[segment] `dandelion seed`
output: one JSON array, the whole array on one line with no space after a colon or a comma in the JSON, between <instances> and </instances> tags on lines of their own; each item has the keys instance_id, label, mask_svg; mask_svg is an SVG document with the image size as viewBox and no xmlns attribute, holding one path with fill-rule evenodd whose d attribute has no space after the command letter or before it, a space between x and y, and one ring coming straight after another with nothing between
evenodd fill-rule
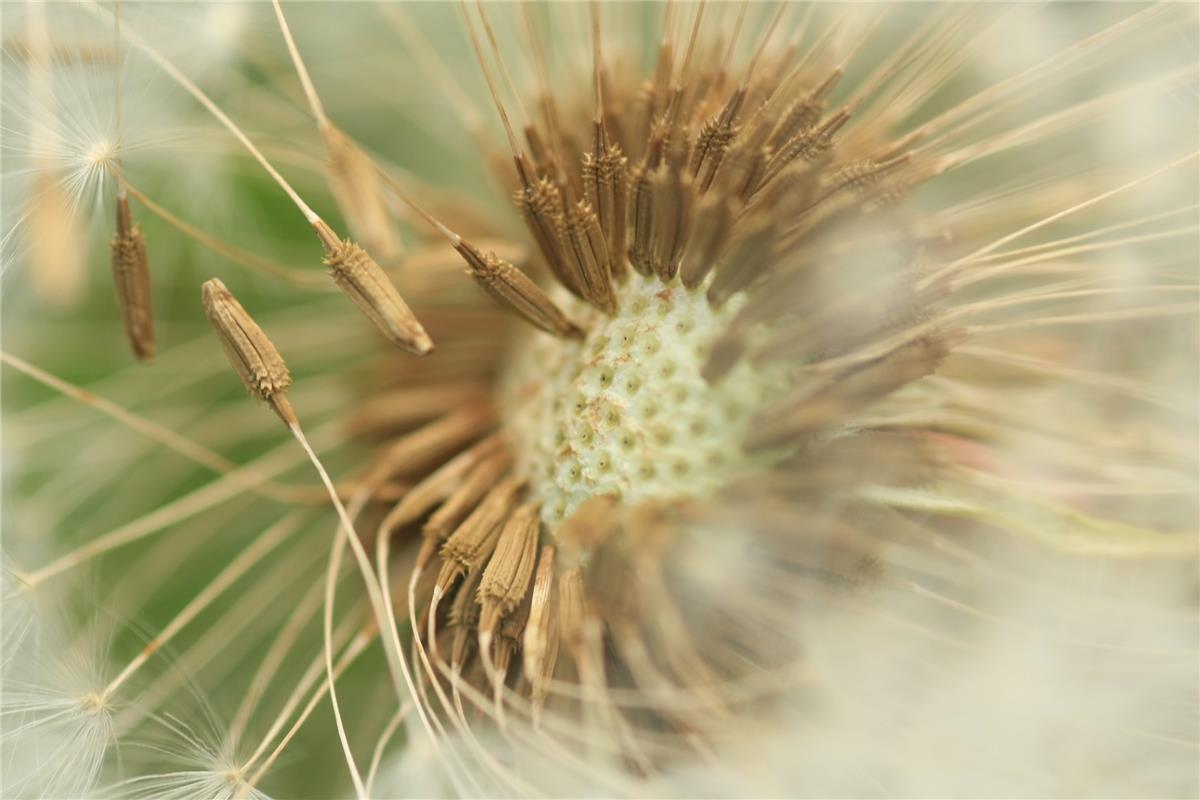
<instances>
[{"instance_id":1,"label":"dandelion seed","mask_svg":"<svg viewBox=\"0 0 1200 800\"><path fill-rule=\"evenodd\" d=\"M507 477L486 495L475 510L449 535L442 547L443 567L436 583L444 593L461 575L473 573L488 562L520 488L521 480Z\"/></svg>"},{"instance_id":2,"label":"dandelion seed","mask_svg":"<svg viewBox=\"0 0 1200 800\"><path fill-rule=\"evenodd\" d=\"M142 361L152 360L154 353L154 331L147 249L140 225L133 225L127 197L118 197L117 231L112 240L112 271L127 336L136 356Z\"/></svg>"},{"instance_id":3,"label":"dandelion seed","mask_svg":"<svg viewBox=\"0 0 1200 800\"><path fill-rule=\"evenodd\" d=\"M531 684L532 722L537 726L542 707L548 694L546 683L555 671L559 638L554 590L555 549L547 544L540 554L532 591L530 617L523 634L524 671Z\"/></svg>"},{"instance_id":4,"label":"dandelion seed","mask_svg":"<svg viewBox=\"0 0 1200 800\"><path fill-rule=\"evenodd\" d=\"M477 592L482 611L479 626L481 632L492 633L501 620L511 614L525 596L533 573L540 522L540 510L534 504L525 504L512 513L499 535L494 556L489 560Z\"/></svg>"},{"instance_id":5,"label":"dandelion seed","mask_svg":"<svg viewBox=\"0 0 1200 800\"><path fill-rule=\"evenodd\" d=\"M557 336L575 338L581 337L582 333L545 294L535 283L510 264L502 261L492 254L483 254L467 242L460 242L458 247L469 265L469 272L491 295L512 308L525 319L540 329Z\"/></svg>"},{"instance_id":6,"label":"dandelion seed","mask_svg":"<svg viewBox=\"0 0 1200 800\"><path fill-rule=\"evenodd\" d=\"M140 225L134 225L124 182L123 157L119 148L114 163L114 176L118 183L116 198L116 232L111 242L111 266L118 304L128 339L136 357L143 362L152 361L154 354L154 328L147 247ZM114 93L116 140L121 141L121 72L119 68L116 73ZM119 7L114 14L114 39L120 40Z\"/></svg>"},{"instance_id":7,"label":"dandelion seed","mask_svg":"<svg viewBox=\"0 0 1200 800\"><path fill-rule=\"evenodd\" d=\"M317 220L313 226L326 251L325 263L338 287L389 340L417 355L425 355L433 351L433 343L382 269L362 248L349 240L341 241L324 222Z\"/></svg>"},{"instance_id":8,"label":"dandelion seed","mask_svg":"<svg viewBox=\"0 0 1200 800\"><path fill-rule=\"evenodd\" d=\"M368 559L350 516L340 499L331 479L310 445L290 404L284 394L291 385L291 377L281 356L275 346L218 279L211 279L202 286L202 304L233 367L252 396L268 403L289 429L303 449L320 477L338 514L342 532L350 543L381 628L386 625L383 603L378 584L369 566ZM394 677L398 682L403 656L395 650L388 649Z\"/></svg>"},{"instance_id":9,"label":"dandelion seed","mask_svg":"<svg viewBox=\"0 0 1200 800\"><path fill-rule=\"evenodd\" d=\"M503 474L508 467L510 458L509 454L503 450L475 463L441 505L430 516L422 529L428 544L423 556L431 556L433 548L445 540L458 525L476 506L487 491ZM419 558L418 563L424 562L425 558Z\"/></svg>"},{"instance_id":10,"label":"dandelion seed","mask_svg":"<svg viewBox=\"0 0 1200 800\"><path fill-rule=\"evenodd\" d=\"M269 404L286 426L297 425L297 418L285 394L293 381L282 357L271 341L219 279L213 278L203 285L201 298L205 314L216 332L220 343L228 359L249 393L261 402Z\"/></svg>"}]
</instances>

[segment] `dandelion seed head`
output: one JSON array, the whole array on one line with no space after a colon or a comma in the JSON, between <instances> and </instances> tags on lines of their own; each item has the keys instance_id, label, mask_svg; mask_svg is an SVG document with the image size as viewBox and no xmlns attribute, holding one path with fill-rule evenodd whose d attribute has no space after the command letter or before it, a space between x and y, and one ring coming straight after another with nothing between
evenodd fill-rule
<instances>
[{"instance_id":1,"label":"dandelion seed head","mask_svg":"<svg viewBox=\"0 0 1200 800\"><path fill-rule=\"evenodd\" d=\"M84 635L72 642L71 631L62 630L59 619L33 601L31 596L25 593L4 597L0 610L4 620L6 650L0 665L0 692L4 699L0 712L0 793L15 797L88 797L101 779L106 754L114 736L112 706L101 698L103 683L103 645ZM19 627L19 638L9 639L13 624Z\"/></svg>"},{"instance_id":2,"label":"dandelion seed head","mask_svg":"<svg viewBox=\"0 0 1200 800\"><path fill-rule=\"evenodd\" d=\"M141 775L108 788L106 796L135 799L180 800L202 797L218 800L269 800L269 795L249 784L246 776L236 768L230 768L218 764L192 767L168 773Z\"/></svg>"}]
</instances>

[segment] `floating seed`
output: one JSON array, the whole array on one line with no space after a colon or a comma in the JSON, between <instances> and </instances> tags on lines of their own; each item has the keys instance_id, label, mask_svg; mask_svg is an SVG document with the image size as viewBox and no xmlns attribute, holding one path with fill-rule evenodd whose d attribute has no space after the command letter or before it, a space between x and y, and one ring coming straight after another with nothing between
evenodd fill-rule
<instances>
[{"instance_id":1,"label":"floating seed","mask_svg":"<svg viewBox=\"0 0 1200 800\"><path fill-rule=\"evenodd\" d=\"M285 393L293 381L279 351L220 280L213 278L203 283L201 295L204 312L212 325L231 364L252 396L270 404L274 410L289 427L299 424Z\"/></svg>"},{"instance_id":2,"label":"floating seed","mask_svg":"<svg viewBox=\"0 0 1200 800\"><path fill-rule=\"evenodd\" d=\"M154 323L152 309L148 259L146 244L140 225L133 224L127 195L120 195L117 200L117 229L111 241L111 266L118 303L126 335L135 355L140 361L148 362L152 360L155 352Z\"/></svg>"},{"instance_id":3,"label":"floating seed","mask_svg":"<svg viewBox=\"0 0 1200 800\"><path fill-rule=\"evenodd\" d=\"M329 268L336 284L360 310L390 341L417 355L425 355L433 350L433 342L381 268L361 247L349 240L341 241L327 224L319 220L313 226L326 251L324 262Z\"/></svg>"}]
</instances>

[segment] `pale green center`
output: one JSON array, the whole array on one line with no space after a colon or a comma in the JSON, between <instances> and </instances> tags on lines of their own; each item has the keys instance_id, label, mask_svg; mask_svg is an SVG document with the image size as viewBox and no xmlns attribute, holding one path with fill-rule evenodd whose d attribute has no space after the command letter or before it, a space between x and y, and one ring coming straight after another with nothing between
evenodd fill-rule
<instances>
[{"instance_id":1,"label":"pale green center","mask_svg":"<svg viewBox=\"0 0 1200 800\"><path fill-rule=\"evenodd\" d=\"M543 519L551 528L592 495L614 494L630 505L649 499L700 495L720 486L757 463L740 447L750 419L779 379L741 363L714 387L699 374L715 338L723 332L738 306L737 299L714 311L701 291L689 292L677 284L669 286L635 275L619 290L619 311L610 318L574 303L570 312L589 332L583 341L561 340L536 332L520 342L503 375L501 403L518 471L529 479L532 496L543 503Z\"/></svg>"}]
</instances>

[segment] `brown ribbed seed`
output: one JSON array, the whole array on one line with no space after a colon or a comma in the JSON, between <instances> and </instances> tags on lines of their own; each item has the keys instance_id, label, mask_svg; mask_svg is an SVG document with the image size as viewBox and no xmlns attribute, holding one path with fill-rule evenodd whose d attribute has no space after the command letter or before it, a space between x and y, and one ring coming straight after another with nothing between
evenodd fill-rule
<instances>
[{"instance_id":1,"label":"brown ribbed seed","mask_svg":"<svg viewBox=\"0 0 1200 800\"><path fill-rule=\"evenodd\" d=\"M533 572L540 529L540 506L534 502L520 506L509 518L500 534L494 552L485 569L477 593L477 599L482 609L480 628L481 632L493 632L500 621L512 613L526 595Z\"/></svg>"},{"instance_id":2,"label":"brown ribbed seed","mask_svg":"<svg viewBox=\"0 0 1200 800\"><path fill-rule=\"evenodd\" d=\"M805 98L789 104L780 116L778 123L768 139L768 146L777 150L797 135L808 130L816 123L823 111L823 107Z\"/></svg>"},{"instance_id":3,"label":"brown ribbed seed","mask_svg":"<svg viewBox=\"0 0 1200 800\"><path fill-rule=\"evenodd\" d=\"M764 218L743 232L730 247L726 254L721 258L720 265L706 295L709 302L713 307L720 307L734 294L743 289L763 274L770 261L769 257L777 239L777 227L770 218Z\"/></svg>"},{"instance_id":4,"label":"brown ribbed seed","mask_svg":"<svg viewBox=\"0 0 1200 800\"><path fill-rule=\"evenodd\" d=\"M525 596L512 612L501 620L498 626L493 656L498 682L493 685L498 694L501 687L501 683L508 670L514 654L521 645L525 628L528 621L531 605L531 597L527 592Z\"/></svg>"},{"instance_id":5,"label":"brown ribbed seed","mask_svg":"<svg viewBox=\"0 0 1200 800\"><path fill-rule=\"evenodd\" d=\"M531 279L511 264L500 259L493 253L484 253L461 239L454 245L467 263L469 274L493 297L539 329L556 336L566 338L581 338L583 333Z\"/></svg>"},{"instance_id":6,"label":"brown ribbed seed","mask_svg":"<svg viewBox=\"0 0 1200 800\"><path fill-rule=\"evenodd\" d=\"M662 169L652 180L650 259L651 269L664 282L669 282L675 277L690 235L695 198L693 179L679 172Z\"/></svg>"},{"instance_id":7,"label":"brown ribbed seed","mask_svg":"<svg viewBox=\"0 0 1200 800\"><path fill-rule=\"evenodd\" d=\"M138 361L147 362L153 359L155 351L154 326L147 249L140 225L133 224L128 198L122 195L117 198L116 232L111 241L111 266L118 304L127 338Z\"/></svg>"},{"instance_id":8,"label":"brown ribbed seed","mask_svg":"<svg viewBox=\"0 0 1200 800\"><path fill-rule=\"evenodd\" d=\"M447 539L441 550L443 565L436 584L444 592L461 576L481 568L493 551L500 532L511 511L523 483L519 478L509 477L493 488L478 506Z\"/></svg>"},{"instance_id":9,"label":"brown ribbed seed","mask_svg":"<svg viewBox=\"0 0 1200 800\"><path fill-rule=\"evenodd\" d=\"M737 135L736 119L747 92L746 87L740 87L730 99L718 117L706 123L699 134L691 165L691 174L695 177L698 190L701 195L708 190L717 174L726 151Z\"/></svg>"},{"instance_id":10,"label":"brown ribbed seed","mask_svg":"<svg viewBox=\"0 0 1200 800\"><path fill-rule=\"evenodd\" d=\"M582 296L582 288L566 265L559 234L561 211L561 198L557 188L549 180L541 179L526 185L516 193L516 201L542 255L555 278L572 293Z\"/></svg>"},{"instance_id":11,"label":"brown ribbed seed","mask_svg":"<svg viewBox=\"0 0 1200 800\"><path fill-rule=\"evenodd\" d=\"M827 198L839 192L860 192L875 185L883 177L908 163L910 159L908 155L904 154L882 161L866 159L845 165L831 175L822 197Z\"/></svg>"},{"instance_id":12,"label":"brown ribbed seed","mask_svg":"<svg viewBox=\"0 0 1200 800\"><path fill-rule=\"evenodd\" d=\"M482 570L468 575L463 585L455 595L448 614L448 625L452 632L451 656L450 661L451 667L461 671L467 660L471 643L475 640L474 633L478 626L480 615L480 606L474 601L475 592L482 575Z\"/></svg>"},{"instance_id":13,"label":"brown ribbed seed","mask_svg":"<svg viewBox=\"0 0 1200 800\"><path fill-rule=\"evenodd\" d=\"M625 256L625 236L628 194L627 161L618 145L607 145L604 124L597 123L594 128L593 152L584 155L581 171L585 196L596 215L605 238L609 255L609 267L613 278L620 281L626 273Z\"/></svg>"},{"instance_id":14,"label":"brown ribbed seed","mask_svg":"<svg viewBox=\"0 0 1200 800\"><path fill-rule=\"evenodd\" d=\"M702 377L711 384L715 384L727 375L740 360L745 352L745 341L739 332L731 330L723 334L715 340L706 362L701 371Z\"/></svg>"},{"instance_id":15,"label":"brown ribbed seed","mask_svg":"<svg viewBox=\"0 0 1200 800\"><path fill-rule=\"evenodd\" d=\"M559 627L562 643L573 653L581 653L584 642L584 629L587 612L581 567L576 566L562 573L558 582L558 595Z\"/></svg>"},{"instance_id":16,"label":"brown ribbed seed","mask_svg":"<svg viewBox=\"0 0 1200 800\"><path fill-rule=\"evenodd\" d=\"M642 275L648 276L653 273L650 261L650 244L652 211L651 171L640 166L634 174L630 192L629 215L629 223L631 240L628 247L627 255L629 263Z\"/></svg>"},{"instance_id":17,"label":"brown ribbed seed","mask_svg":"<svg viewBox=\"0 0 1200 800\"><path fill-rule=\"evenodd\" d=\"M555 588L555 548L547 544L542 550L538 561L531 594L530 613L523 635L523 671L529 682L535 720L547 695L547 682L553 674L556 664L559 639L557 623L557 610Z\"/></svg>"},{"instance_id":18,"label":"brown ribbed seed","mask_svg":"<svg viewBox=\"0 0 1200 800\"><path fill-rule=\"evenodd\" d=\"M667 144L668 130L666 123L661 121L654 124L647 147L644 161L634 172L630 185L628 220L630 240L628 248L629 261L639 273L648 277L654 273L651 263L654 207L653 178L659 171Z\"/></svg>"},{"instance_id":19,"label":"brown ribbed seed","mask_svg":"<svg viewBox=\"0 0 1200 800\"><path fill-rule=\"evenodd\" d=\"M291 377L281 355L263 331L219 279L213 278L202 284L201 298L204 312L217 334L219 341L231 364L251 395L267 403L289 427L297 424L297 419L285 393L291 384Z\"/></svg>"},{"instance_id":20,"label":"brown ribbed seed","mask_svg":"<svg viewBox=\"0 0 1200 800\"><path fill-rule=\"evenodd\" d=\"M821 125L798 134L781 146L773 155L763 172L762 178L755 190L757 191L767 184L786 167L797 159L801 159L810 163L816 161L832 147L834 134L851 118L848 110L842 110Z\"/></svg>"},{"instance_id":21,"label":"brown ribbed seed","mask_svg":"<svg viewBox=\"0 0 1200 800\"><path fill-rule=\"evenodd\" d=\"M362 248L350 240L340 240L325 222L319 220L312 225L326 252L324 262L329 268L336 285L385 336L395 344L417 355L425 355L432 351L434 346L432 341L383 270Z\"/></svg>"},{"instance_id":22,"label":"brown ribbed seed","mask_svg":"<svg viewBox=\"0 0 1200 800\"><path fill-rule=\"evenodd\" d=\"M423 535L438 544L445 540L476 506L484 495L500 478L509 465L510 457L507 449L502 449L483 459L471 469L442 505L430 517L423 528Z\"/></svg>"},{"instance_id":23,"label":"brown ribbed seed","mask_svg":"<svg viewBox=\"0 0 1200 800\"><path fill-rule=\"evenodd\" d=\"M730 149L723 160L723 168L718 178L717 184L721 192L737 198L744 205L753 195L764 174L771 152L769 148L762 146L755 146L747 143L736 145Z\"/></svg>"},{"instance_id":24,"label":"brown ribbed seed","mask_svg":"<svg viewBox=\"0 0 1200 800\"><path fill-rule=\"evenodd\" d=\"M818 167L805 161L800 161L790 165L774 176L770 183L760 191L756 191L750 204L744 208L743 214L753 213L758 210L773 210L778 217L790 216L794 220L803 220L805 211L812 207L814 197L819 187L821 171Z\"/></svg>"},{"instance_id":25,"label":"brown ribbed seed","mask_svg":"<svg viewBox=\"0 0 1200 800\"><path fill-rule=\"evenodd\" d=\"M832 71L825 81L805 97L789 105L783 114L771 135L769 145L773 148L778 148L801 132L806 131L816 124L823 112L825 99L831 94L843 75L843 70L839 68Z\"/></svg>"},{"instance_id":26,"label":"brown ribbed seed","mask_svg":"<svg viewBox=\"0 0 1200 800\"><path fill-rule=\"evenodd\" d=\"M600 227L597 216L585 202L579 202L564 219L563 240L568 257L580 281L586 299L598 308L610 314L615 311L616 305L612 284L607 245Z\"/></svg>"}]
</instances>

